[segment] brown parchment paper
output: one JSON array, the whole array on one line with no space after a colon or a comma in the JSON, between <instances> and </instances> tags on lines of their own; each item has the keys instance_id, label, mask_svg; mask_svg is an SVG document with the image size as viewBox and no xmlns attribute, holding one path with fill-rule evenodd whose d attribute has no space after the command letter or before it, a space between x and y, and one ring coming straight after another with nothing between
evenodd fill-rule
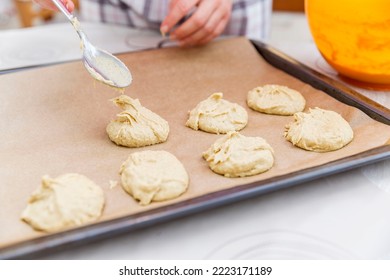
<instances>
[{"instance_id":1,"label":"brown parchment paper","mask_svg":"<svg viewBox=\"0 0 390 280\"><path fill-rule=\"evenodd\" d=\"M142 104L167 120L170 126L170 134L167 143L136 149L115 146L108 138L105 131L106 124L120 111L108 100L120 94L112 89L92 80L80 61L0 76L0 207L0 248L9 245L34 238L46 234L33 230L19 218L32 191L39 187L41 176L47 174L54 177L64 173L74 172L86 175L105 190L106 204L101 221L129 215L228 188L252 182L260 182L265 179L320 165L384 145L390 138L390 130L388 126L373 120L357 109L346 105L277 69L265 62L248 41L242 37L212 43L205 47L192 49L171 48L126 54L119 56L131 69L134 79L126 94L134 98L139 98ZM245 136L263 136L275 149L275 166L268 172L251 177L230 179L213 173L201 157L202 152L221 136L193 130L185 126L188 111L214 92L223 92L225 99L242 105L249 112L249 124L241 133ZM339 112L351 125L355 134L353 142L341 150L327 153L308 152L295 147L283 138L284 126L294 118L261 114L249 109L246 104L246 93L254 87L270 83L285 85L300 91L307 100L307 108L316 106ZM122 190L121 186L110 188L109 180L121 181L117 172L130 153L146 149L170 151L181 160L190 175L190 189L180 198L162 203L154 203L149 206L141 206Z\"/></svg>"}]
</instances>

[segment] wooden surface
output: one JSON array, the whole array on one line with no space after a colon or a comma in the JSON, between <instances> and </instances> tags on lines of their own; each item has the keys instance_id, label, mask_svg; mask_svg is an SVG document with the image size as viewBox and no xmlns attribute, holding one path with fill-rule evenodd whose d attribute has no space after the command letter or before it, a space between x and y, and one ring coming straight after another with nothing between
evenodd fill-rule
<instances>
[{"instance_id":1,"label":"wooden surface","mask_svg":"<svg viewBox=\"0 0 390 280\"><path fill-rule=\"evenodd\" d=\"M273 0L273 9L279 11L286 11L299 12L303 12L304 10L304 0Z\"/></svg>"},{"instance_id":2,"label":"wooden surface","mask_svg":"<svg viewBox=\"0 0 390 280\"><path fill-rule=\"evenodd\" d=\"M33 3L31 0L13 0L15 5L16 10L22 27L29 27L34 26L37 20L50 21L54 16L56 12L54 11L38 7L38 5ZM75 9L79 9L79 0L73 0L74 6L75 4Z\"/></svg>"}]
</instances>

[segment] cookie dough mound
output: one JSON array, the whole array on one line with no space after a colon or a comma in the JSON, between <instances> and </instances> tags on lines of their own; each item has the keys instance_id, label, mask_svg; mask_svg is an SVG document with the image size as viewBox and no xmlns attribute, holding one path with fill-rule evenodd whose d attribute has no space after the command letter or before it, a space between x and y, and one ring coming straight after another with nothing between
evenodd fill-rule
<instances>
[{"instance_id":1,"label":"cookie dough mound","mask_svg":"<svg viewBox=\"0 0 390 280\"><path fill-rule=\"evenodd\" d=\"M187 126L195 130L201 130L207 132L219 134L224 134L230 131L238 131L242 129L247 125L248 119L248 115L245 109L241 106L235 103L232 103L223 99L223 93L215 93L205 100L200 102L194 109L189 112L189 118L186 123Z\"/></svg>"},{"instance_id":2,"label":"cookie dough mound","mask_svg":"<svg viewBox=\"0 0 390 280\"><path fill-rule=\"evenodd\" d=\"M53 179L47 176L43 176L41 185L32 195L29 200L28 205L22 214L21 219L31 225L34 229L49 232L53 232L64 229L69 227L78 226L97 220L101 216L104 206L104 195L102 189L89 179L82 175L73 173L65 174Z\"/></svg>"},{"instance_id":3,"label":"cookie dough mound","mask_svg":"<svg viewBox=\"0 0 390 280\"><path fill-rule=\"evenodd\" d=\"M340 115L334 111L324 110L317 107L313 109L309 109L309 113L303 113L301 112L294 114L294 122L287 124L284 137L294 145L306 150L318 152L326 152L340 149L352 141L354 134L352 129L347 121Z\"/></svg>"},{"instance_id":4,"label":"cookie dough mound","mask_svg":"<svg viewBox=\"0 0 390 280\"><path fill-rule=\"evenodd\" d=\"M297 91L289 88L285 86L275 85L266 85L262 87L257 87L248 92L247 99L247 103L249 107L256 111L268 114L279 115L293 115L294 113L303 111L305 107L306 102L303 96Z\"/></svg>"},{"instance_id":5,"label":"cookie dough mound","mask_svg":"<svg viewBox=\"0 0 390 280\"><path fill-rule=\"evenodd\" d=\"M111 141L112 141L118 145L129 147L141 147L161 143L166 141L169 133L169 127L168 122L156 114L141 105L138 99L133 99L125 95L122 95L113 99L113 102L124 111L118 114L116 119L108 124L106 130Z\"/></svg>"},{"instance_id":6,"label":"cookie dough mound","mask_svg":"<svg viewBox=\"0 0 390 280\"><path fill-rule=\"evenodd\" d=\"M207 151L203 153L203 157L209 164L210 169L219 174L229 177L241 177L250 176L262 173L270 169L274 163L273 149L262 137L246 137L236 132L230 132L216 141Z\"/></svg>"},{"instance_id":7,"label":"cookie dough mound","mask_svg":"<svg viewBox=\"0 0 390 280\"><path fill-rule=\"evenodd\" d=\"M141 205L147 205L154 201L163 201L172 199L177 197L184 193L187 189L189 184L189 177L183 165L175 156L168 152L164 151L143 151L131 154L127 160L121 166L120 171L122 186L126 192L127 192L134 198L139 201Z\"/></svg>"}]
</instances>

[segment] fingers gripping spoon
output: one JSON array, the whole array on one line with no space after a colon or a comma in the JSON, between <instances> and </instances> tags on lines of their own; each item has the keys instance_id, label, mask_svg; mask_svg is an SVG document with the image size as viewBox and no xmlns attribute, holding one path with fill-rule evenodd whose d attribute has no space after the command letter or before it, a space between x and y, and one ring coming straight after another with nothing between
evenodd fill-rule
<instances>
[{"instance_id":1,"label":"fingers gripping spoon","mask_svg":"<svg viewBox=\"0 0 390 280\"><path fill-rule=\"evenodd\" d=\"M80 28L77 18L69 12L60 0L52 0L52 1L60 11L64 14L74 27L81 40L81 45L83 53L83 63L90 74L96 79L113 87L122 88L128 87L132 81L132 76L129 70L123 62L111 54L92 45L85 34Z\"/></svg>"}]
</instances>

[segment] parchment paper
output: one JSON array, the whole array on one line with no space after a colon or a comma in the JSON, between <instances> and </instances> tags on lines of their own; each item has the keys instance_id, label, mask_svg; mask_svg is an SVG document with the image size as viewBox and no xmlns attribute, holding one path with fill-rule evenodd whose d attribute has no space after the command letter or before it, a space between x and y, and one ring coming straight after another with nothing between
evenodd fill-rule
<instances>
[{"instance_id":1,"label":"parchment paper","mask_svg":"<svg viewBox=\"0 0 390 280\"><path fill-rule=\"evenodd\" d=\"M252 182L260 182L265 179L320 165L384 145L390 138L390 127L373 120L357 109L346 105L277 69L265 62L248 41L242 37L212 43L205 47L190 49L171 48L126 54L119 56L132 70L134 82L125 93L134 98L139 98L142 104L167 120L170 126L170 134L167 143L136 149L115 146L108 138L105 131L106 124L120 111L108 100L120 94L113 89L94 81L83 67L80 61L0 76L0 207L0 248L9 245L46 234L33 230L19 218L32 191L39 187L41 177L46 174L55 177L61 174L74 172L86 175L104 189L107 203L101 221L132 214L228 188ZM261 136L271 144L275 151L275 166L268 172L251 177L230 179L213 173L201 157L202 152L221 136L193 130L185 126L188 111L214 92L224 92L224 99L241 104L249 112L249 124L241 133L247 136ZM283 136L285 125L292 121L293 117L274 116L262 114L249 109L245 103L248 90L264 84L281 84L299 90L307 100L307 108L316 106L338 112L351 124L355 134L353 142L341 150L327 153L308 152L292 146ZM180 198L162 203L154 203L149 206L140 206L119 185L111 190L109 180L121 181L117 172L130 153L146 149L170 151L181 160L190 175L190 189Z\"/></svg>"}]
</instances>

